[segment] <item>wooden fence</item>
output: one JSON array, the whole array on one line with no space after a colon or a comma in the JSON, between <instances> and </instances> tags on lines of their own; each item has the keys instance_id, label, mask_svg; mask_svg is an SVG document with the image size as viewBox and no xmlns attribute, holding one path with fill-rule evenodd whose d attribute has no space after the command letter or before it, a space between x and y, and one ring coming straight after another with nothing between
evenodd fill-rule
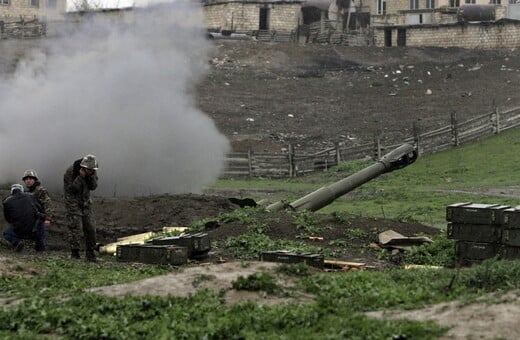
<instances>
[{"instance_id":1,"label":"wooden fence","mask_svg":"<svg viewBox=\"0 0 520 340\"><path fill-rule=\"evenodd\" d=\"M520 106L499 112L497 108L493 112L480 115L460 123L455 113L451 113L451 124L431 131L421 132L417 126L413 126L413 135L404 139L401 143L390 145L384 145L380 138L375 138L374 142L348 147L335 146L315 153L307 153L296 149L290 144L288 152L281 154L255 153L251 150L243 153L232 153L228 155L226 168L223 177L238 177L242 176L275 178L294 177L317 171L323 171L342 162L367 158L378 159L386 153L405 143L413 144L418 149L419 155L427 155L466 143L472 142L520 126Z\"/></svg>"},{"instance_id":2,"label":"wooden fence","mask_svg":"<svg viewBox=\"0 0 520 340\"><path fill-rule=\"evenodd\" d=\"M35 19L28 21L23 20L17 21L0 21L0 39L10 39L14 38L18 39L31 38L36 38L41 37L46 35L46 24Z\"/></svg>"}]
</instances>

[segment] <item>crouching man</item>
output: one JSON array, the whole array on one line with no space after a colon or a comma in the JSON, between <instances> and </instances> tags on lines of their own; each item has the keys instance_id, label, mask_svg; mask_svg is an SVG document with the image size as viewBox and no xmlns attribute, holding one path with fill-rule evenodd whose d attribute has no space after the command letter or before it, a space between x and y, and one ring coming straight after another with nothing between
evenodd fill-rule
<instances>
[{"instance_id":1,"label":"crouching man","mask_svg":"<svg viewBox=\"0 0 520 340\"><path fill-rule=\"evenodd\" d=\"M11 187L11 194L3 202L3 208L5 220L9 223L8 228L4 231L3 236L13 247L17 251L21 251L24 246L24 240L35 240L35 251L45 251L45 241L46 233L44 225L45 215L41 206L32 194L23 192L23 186L19 184L13 184Z\"/></svg>"}]
</instances>

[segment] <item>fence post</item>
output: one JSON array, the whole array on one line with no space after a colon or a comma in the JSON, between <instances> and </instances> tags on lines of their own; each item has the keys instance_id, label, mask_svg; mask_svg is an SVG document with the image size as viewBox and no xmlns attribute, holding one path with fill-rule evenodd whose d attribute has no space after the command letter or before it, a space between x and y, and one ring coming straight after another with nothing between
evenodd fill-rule
<instances>
[{"instance_id":1,"label":"fence post","mask_svg":"<svg viewBox=\"0 0 520 340\"><path fill-rule=\"evenodd\" d=\"M248 149L248 172L250 177L254 176L253 175L252 166L252 150L250 146Z\"/></svg>"},{"instance_id":2,"label":"fence post","mask_svg":"<svg viewBox=\"0 0 520 340\"><path fill-rule=\"evenodd\" d=\"M289 177L295 177L296 175L294 160L295 156L294 158L295 153L294 146L291 144L289 144L289 151L288 155L289 167Z\"/></svg>"},{"instance_id":3,"label":"fence post","mask_svg":"<svg viewBox=\"0 0 520 340\"><path fill-rule=\"evenodd\" d=\"M500 114L498 108L495 104L495 100L493 100L493 112L492 116L494 116L494 120L492 120L494 126L493 127L495 135L500 133Z\"/></svg>"},{"instance_id":4,"label":"fence post","mask_svg":"<svg viewBox=\"0 0 520 340\"><path fill-rule=\"evenodd\" d=\"M375 155L375 160L379 160L381 157L381 142L379 133L377 133L374 135L375 151L374 157Z\"/></svg>"},{"instance_id":5,"label":"fence post","mask_svg":"<svg viewBox=\"0 0 520 340\"><path fill-rule=\"evenodd\" d=\"M417 122L413 122L413 133L414 143L416 147L418 154L421 154L420 149L420 132L419 127Z\"/></svg>"},{"instance_id":6,"label":"fence post","mask_svg":"<svg viewBox=\"0 0 520 340\"><path fill-rule=\"evenodd\" d=\"M335 145L335 153L336 161L337 165L339 165L341 161L341 155L339 147L339 143L336 142Z\"/></svg>"},{"instance_id":7,"label":"fence post","mask_svg":"<svg viewBox=\"0 0 520 340\"><path fill-rule=\"evenodd\" d=\"M460 141L459 142L458 127L456 114L457 113L453 112L451 114L451 128L453 140L454 145L457 146L459 145Z\"/></svg>"}]
</instances>

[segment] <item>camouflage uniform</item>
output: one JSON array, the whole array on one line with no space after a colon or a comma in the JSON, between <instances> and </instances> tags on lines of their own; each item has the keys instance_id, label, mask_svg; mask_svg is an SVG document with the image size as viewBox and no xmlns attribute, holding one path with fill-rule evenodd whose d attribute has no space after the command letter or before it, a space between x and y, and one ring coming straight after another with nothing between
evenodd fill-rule
<instances>
[{"instance_id":1,"label":"camouflage uniform","mask_svg":"<svg viewBox=\"0 0 520 340\"><path fill-rule=\"evenodd\" d=\"M85 238L87 259L95 259L94 251L96 244L96 232L93 218L92 205L92 201L90 197L90 191L96 190L98 178L96 173L90 176L81 177L79 173L82 162L85 158L75 161L66 171L64 175L64 195L69 231L69 240L73 257L79 257L80 241L80 230L82 227Z\"/></svg>"},{"instance_id":2,"label":"camouflage uniform","mask_svg":"<svg viewBox=\"0 0 520 340\"><path fill-rule=\"evenodd\" d=\"M46 220L52 221L52 217L54 216L54 212L52 204L51 199L47 191L41 184L37 179L33 186L27 188L26 192L31 193L41 205L46 216Z\"/></svg>"}]
</instances>

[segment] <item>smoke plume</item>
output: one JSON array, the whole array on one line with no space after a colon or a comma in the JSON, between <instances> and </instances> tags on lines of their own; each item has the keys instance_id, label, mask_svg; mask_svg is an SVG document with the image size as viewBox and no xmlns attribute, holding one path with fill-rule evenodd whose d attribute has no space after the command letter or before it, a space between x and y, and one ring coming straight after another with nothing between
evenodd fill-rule
<instances>
[{"instance_id":1,"label":"smoke plume","mask_svg":"<svg viewBox=\"0 0 520 340\"><path fill-rule=\"evenodd\" d=\"M64 171L76 160L87 154L95 154L99 162L99 186L96 195L132 196L149 194L199 192L202 187L214 181L222 170L224 158L229 149L228 141L217 129L212 120L197 108L195 100L195 85L206 72L210 45L205 39L200 5L192 1L175 1L167 6L149 7L133 11L133 18L124 23L110 19L93 18L74 28L74 32L46 41L47 46L34 50L18 63L14 74L0 76L0 183L20 182L24 169L35 169L43 183L51 192L61 192Z\"/></svg>"}]
</instances>

